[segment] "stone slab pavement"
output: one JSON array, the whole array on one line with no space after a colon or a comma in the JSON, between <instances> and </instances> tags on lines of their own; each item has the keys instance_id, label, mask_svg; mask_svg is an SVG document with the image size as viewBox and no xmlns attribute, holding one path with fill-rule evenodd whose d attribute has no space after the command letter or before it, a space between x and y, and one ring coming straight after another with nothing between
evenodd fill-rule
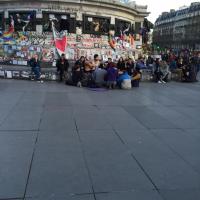
<instances>
[{"instance_id":1,"label":"stone slab pavement","mask_svg":"<svg viewBox=\"0 0 200 200\"><path fill-rule=\"evenodd\" d=\"M200 200L200 83L193 83L189 84L172 82L167 84L142 83L140 88L127 91L117 90L107 91L93 91L86 88L77 88L54 82L46 82L42 84L36 82L17 80L4 80L0 79L0 200L14 199L19 200Z\"/></svg>"}]
</instances>

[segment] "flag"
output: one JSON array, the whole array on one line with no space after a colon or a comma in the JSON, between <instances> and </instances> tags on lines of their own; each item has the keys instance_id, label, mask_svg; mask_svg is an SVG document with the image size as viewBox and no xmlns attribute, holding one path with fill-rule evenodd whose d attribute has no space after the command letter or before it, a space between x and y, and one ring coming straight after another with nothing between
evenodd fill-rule
<instances>
[{"instance_id":1,"label":"flag","mask_svg":"<svg viewBox=\"0 0 200 200\"><path fill-rule=\"evenodd\" d=\"M56 30L53 20L52 23L52 27L53 35L55 46L59 55L61 56L61 55L66 53L67 43L67 39L66 32L62 32L60 33Z\"/></svg>"},{"instance_id":2,"label":"flag","mask_svg":"<svg viewBox=\"0 0 200 200\"><path fill-rule=\"evenodd\" d=\"M4 32L3 37L5 40L9 40L12 39L12 35L14 31L14 21L13 16L10 16L10 25L8 31Z\"/></svg>"}]
</instances>

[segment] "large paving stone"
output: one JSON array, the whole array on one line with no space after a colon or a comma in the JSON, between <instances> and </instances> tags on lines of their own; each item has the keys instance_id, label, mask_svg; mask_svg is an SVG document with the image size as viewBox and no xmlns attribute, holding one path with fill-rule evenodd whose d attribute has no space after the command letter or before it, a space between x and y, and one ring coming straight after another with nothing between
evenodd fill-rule
<instances>
[{"instance_id":1,"label":"large paving stone","mask_svg":"<svg viewBox=\"0 0 200 200\"><path fill-rule=\"evenodd\" d=\"M40 126L40 130L44 131L45 130L53 131L58 130L70 130L68 131L74 130L76 129L75 122L75 121L73 118L73 113L71 108L69 107L46 107L42 116L42 118Z\"/></svg>"},{"instance_id":2,"label":"large paving stone","mask_svg":"<svg viewBox=\"0 0 200 200\"><path fill-rule=\"evenodd\" d=\"M62 197L59 196L45 197L26 198L25 200L45 200L43 199L48 200L95 200L93 196L94 195L66 195Z\"/></svg>"},{"instance_id":3,"label":"large paving stone","mask_svg":"<svg viewBox=\"0 0 200 200\"><path fill-rule=\"evenodd\" d=\"M131 114L134 117L142 124L147 128L152 129L167 129L176 128L176 126L171 122L163 117L159 114L152 110L147 107L141 107L143 106L138 107L134 106L126 106L125 108L127 112Z\"/></svg>"},{"instance_id":4,"label":"large paving stone","mask_svg":"<svg viewBox=\"0 0 200 200\"><path fill-rule=\"evenodd\" d=\"M190 135L190 136L195 138L196 140L200 141L200 129L188 129L190 130L185 130L186 133Z\"/></svg>"},{"instance_id":5,"label":"large paving stone","mask_svg":"<svg viewBox=\"0 0 200 200\"><path fill-rule=\"evenodd\" d=\"M132 116L125 110L124 111L123 107L111 106L98 106L99 109L103 116L105 116L105 117L111 126L116 130L142 130L146 129L137 119Z\"/></svg>"},{"instance_id":6,"label":"large paving stone","mask_svg":"<svg viewBox=\"0 0 200 200\"><path fill-rule=\"evenodd\" d=\"M30 166L33 152L36 135L35 133L26 133L14 132L10 133L6 132L0 132L0 199L22 198L24 194L27 180Z\"/></svg>"},{"instance_id":7,"label":"large paving stone","mask_svg":"<svg viewBox=\"0 0 200 200\"><path fill-rule=\"evenodd\" d=\"M150 108L151 110L159 115L161 115L165 120L169 121L174 124L177 128L187 129L196 128L200 128L200 122L199 118L193 118L187 115L188 114L183 114L177 111L172 107L168 107L159 106L155 107L152 107Z\"/></svg>"},{"instance_id":8,"label":"large paving stone","mask_svg":"<svg viewBox=\"0 0 200 200\"><path fill-rule=\"evenodd\" d=\"M28 110L21 108L22 109L14 110L11 112L9 114L3 122L0 127L0 130L26 130L38 130L40 122L42 110L38 110L30 109Z\"/></svg>"},{"instance_id":9,"label":"large paving stone","mask_svg":"<svg viewBox=\"0 0 200 200\"><path fill-rule=\"evenodd\" d=\"M89 106L93 105L93 102L87 94L82 92L83 93L70 93L66 94L68 95L68 98L70 102L73 106L78 106L76 105L81 106L79 105L83 106L87 106L85 105Z\"/></svg>"},{"instance_id":10,"label":"large paving stone","mask_svg":"<svg viewBox=\"0 0 200 200\"><path fill-rule=\"evenodd\" d=\"M73 132L69 133L60 133L57 135L53 132L54 133L46 132L40 132L39 136L36 150L29 181L27 192L27 197L40 197L40 196L48 198L52 196L65 196L71 194L91 193L91 186L86 168L82 154L77 134Z\"/></svg>"},{"instance_id":11,"label":"large paving stone","mask_svg":"<svg viewBox=\"0 0 200 200\"><path fill-rule=\"evenodd\" d=\"M6 90L5 91L5 87L4 90L1 90L0 99L0 105L5 105L3 106L8 107L16 104L20 100L23 95L23 92L14 91L10 92Z\"/></svg>"},{"instance_id":12,"label":"large paving stone","mask_svg":"<svg viewBox=\"0 0 200 200\"><path fill-rule=\"evenodd\" d=\"M73 108L73 112L76 123L78 130L112 130L112 128L110 124L108 122L104 114L102 113L101 113L98 107L94 106L84 106L86 107L80 106L78 106Z\"/></svg>"},{"instance_id":13,"label":"large paving stone","mask_svg":"<svg viewBox=\"0 0 200 200\"><path fill-rule=\"evenodd\" d=\"M48 92L46 93L45 104L47 106L67 106L71 105L68 97L67 93L59 92Z\"/></svg>"},{"instance_id":14,"label":"large paving stone","mask_svg":"<svg viewBox=\"0 0 200 200\"><path fill-rule=\"evenodd\" d=\"M200 189L193 189L189 190L185 189L180 189L182 190L161 190L160 192L164 199L167 200L199 200L200 198Z\"/></svg>"},{"instance_id":15,"label":"large paving stone","mask_svg":"<svg viewBox=\"0 0 200 200\"><path fill-rule=\"evenodd\" d=\"M171 106L176 105L180 105L180 103L174 100L172 100L171 95L168 91L167 93L164 87L162 91L160 88L155 89L155 93L150 92L149 88L146 88L145 86L145 88L138 90L139 95L138 96L142 99L144 96L153 102L155 103L150 105L153 106L160 105Z\"/></svg>"},{"instance_id":16,"label":"large paving stone","mask_svg":"<svg viewBox=\"0 0 200 200\"><path fill-rule=\"evenodd\" d=\"M165 143L170 146L173 150L185 160L189 163L200 173L200 158L199 154L200 150L200 145L199 141L195 138L188 134L183 131L179 130L156 130L151 132L156 135L159 138Z\"/></svg>"},{"instance_id":17,"label":"large paving stone","mask_svg":"<svg viewBox=\"0 0 200 200\"><path fill-rule=\"evenodd\" d=\"M34 108L40 106L38 107L43 107L44 105L45 97L45 93L44 91L42 92L33 92L35 93L29 92L25 92L21 98L19 102L19 105L29 107L29 108L33 108L34 106Z\"/></svg>"},{"instance_id":18,"label":"large paving stone","mask_svg":"<svg viewBox=\"0 0 200 200\"><path fill-rule=\"evenodd\" d=\"M85 134L80 134L84 149L85 154L93 183L94 188L95 192L105 192L126 190L130 190L138 188L148 189L152 189L153 186L133 159L125 147L121 142L119 138L113 133L97 134L91 134L89 131L88 134L84 133Z\"/></svg>"},{"instance_id":19,"label":"large paving stone","mask_svg":"<svg viewBox=\"0 0 200 200\"><path fill-rule=\"evenodd\" d=\"M135 191L125 192L127 191L121 192L117 192L101 194L96 194L96 200L123 200L121 199L128 200L163 200L159 194L154 190L133 190Z\"/></svg>"},{"instance_id":20,"label":"large paving stone","mask_svg":"<svg viewBox=\"0 0 200 200\"><path fill-rule=\"evenodd\" d=\"M149 131L143 132L134 131L130 132L122 131L118 131L118 133L124 142L125 142L132 153L141 165L157 187L157 188L162 189L179 189L183 188L187 189L198 188L200 187L200 178L198 173L194 171L192 167L175 153L166 145L157 138L152 135Z\"/></svg>"},{"instance_id":21,"label":"large paving stone","mask_svg":"<svg viewBox=\"0 0 200 200\"><path fill-rule=\"evenodd\" d=\"M82 115L78 116L79 115L75 116L75 120L77 125L78 130L112 130L112 128L105 118L104 117L103 115L95 114L90 114L89 116L89 114L85 116Z\"/></svg>"}]
</instances>

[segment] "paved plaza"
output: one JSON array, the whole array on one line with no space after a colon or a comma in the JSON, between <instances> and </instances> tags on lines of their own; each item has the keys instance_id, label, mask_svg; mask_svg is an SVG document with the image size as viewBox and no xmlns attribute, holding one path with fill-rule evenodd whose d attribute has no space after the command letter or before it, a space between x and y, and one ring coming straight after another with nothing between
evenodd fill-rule
<instances>
[{"instance_id":1,"label":"paved plaza","mask_svg":"<svg viewBox=\"0 0 200 200\"><path fill-rule=\"evenodd\" d=\"M108 91L92 91L88 89L68 86L54 82L48 82L41 84L36 82L15 80L4 80L0 79L0 199L31 200L200 200L200 83L180 83L172 82L168 84L142 83L140 88L127 91L118 90Z\"/></svg>"}]
</instances>

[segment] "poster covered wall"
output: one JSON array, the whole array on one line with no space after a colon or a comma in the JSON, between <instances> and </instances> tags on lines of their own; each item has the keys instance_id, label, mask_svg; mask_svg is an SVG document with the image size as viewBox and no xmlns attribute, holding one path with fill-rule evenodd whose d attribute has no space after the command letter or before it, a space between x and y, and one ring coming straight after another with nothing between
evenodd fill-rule
<instances>
[{"instance_id":1,"label":"poster covered wall","mask_svg":"<svg viewBox=\"0 0 200 200\"><path fill-rule=\"evenodd\" d=\"M0 33L0 63L18 65L27 65L27 61L35 54L38 54L40 58L43 62L53 63L58 57L55 46L53 38L53 34L50 32L45 32L41 34L34 32L28 31L26 32L15 32L11 34ZM108 36L104 35L97 36L89 34L84 34L80 35L74 34L67 34L67 45L66 54L67 58L71 60L75 60L82 56L92 59L94 54L100 54L104 60L110 57L117 58L121 56L128 56L133 55L136 48L136 44L140 43L140 41L131 43L129 36L126 36L126 38L115 37L116 47L116 52L111 48L108 42Z\"/></svg>"}]
</instances>

